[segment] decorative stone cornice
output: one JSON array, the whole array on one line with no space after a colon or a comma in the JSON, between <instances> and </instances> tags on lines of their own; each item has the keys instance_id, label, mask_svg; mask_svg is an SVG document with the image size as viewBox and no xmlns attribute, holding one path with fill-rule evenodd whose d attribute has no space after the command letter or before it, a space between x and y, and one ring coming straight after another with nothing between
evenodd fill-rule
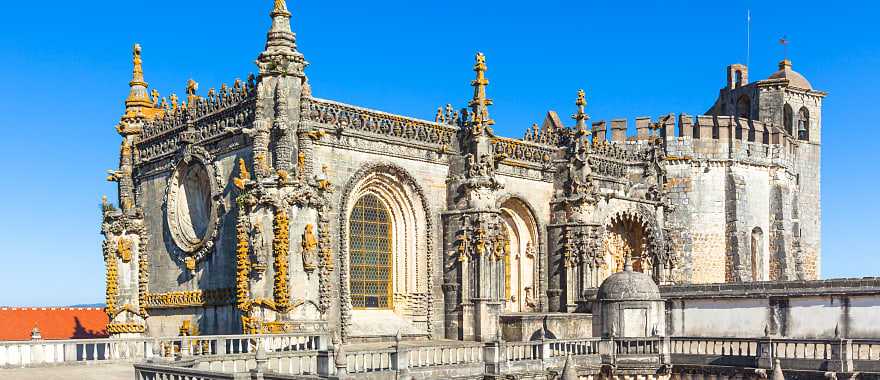
<instances>
[{"instance_id":1,"label":"decorative stone cornice","mask_svg":"<svg viewBox=\"0 0 880 380\"><path fill-rule=\"evenodd\" d=\"M148 309L182 308L191 307L220 306L234 304L235 290L231 288L188 291L179 291L163 293L148 293L143 302Z\"/></svg>"}]
</instances>

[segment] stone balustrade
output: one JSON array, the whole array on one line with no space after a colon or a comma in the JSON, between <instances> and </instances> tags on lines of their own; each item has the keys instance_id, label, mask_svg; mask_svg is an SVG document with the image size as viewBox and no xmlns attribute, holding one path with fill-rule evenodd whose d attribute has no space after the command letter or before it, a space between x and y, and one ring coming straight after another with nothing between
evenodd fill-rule
<instances>
[{"instance_id":1,"label":"stone balustrade","mask_svg":"<svg viewBox=\"0 0 880 380\"><path fill-rule=\"evenodd\" d=\"M743 366L755 368L769 368L775 360L779 360L786 369L809 371L854 372L880 372L880 340L822 339L783 339L770 337L758 338L735 338L675 337L670 339L670 352L674 364Z\"/></svg>"},{"instance_id":2,"label":"stone balustrade","mask_svg":"<svg viewBox=\"0 0 880 380\"><path fill-rule=\"evenodd\" d=\"M280 334L278 335L235 335L184 337L69 340L23 341L0 342L0 367L26 367L81 362L102 362L125 361L134 362L154 358L176 358L246 354L254 351L254 342L258 339L262 340L270 352L287 352L324 349L326 345L326 338L318 334Z\"/></svg>"},{"instance_id":3,"label":"stone balustrade","mask_svg":"<svg viewBox=\"0 0 880 380\"><path fill-rule=\"evenodd\" d=\"M149 362L135 365L138 380L181 379L193 380L252 379L258 373L265 379L291 379L345 377L356 379L391 379L404 375L420 378L429 375L447 378L559 371L567 359L582 368L595 368L606 363L622 363L633 358L656 358L657 363L671 363L673 367L715 369L725 367L769 369L777 359L787 371L853 373L880 373L880 340L748 338L711 337L637 338L550 340L523 342L472 342L446 341L354 344L341 347L327 346L324 338L305 335L263 336L203 337L160 339L158 343L184 348L173 355L154 355ZM142 344L146 353L156 339L79 341L80 345L91 344L92 357L123 357L137 351L119 351L120 343ZM344 362L336 361L340 348L344 353ZM258 345L265 346L265 354L260 358Z\"/></svg>"}]
</instances>

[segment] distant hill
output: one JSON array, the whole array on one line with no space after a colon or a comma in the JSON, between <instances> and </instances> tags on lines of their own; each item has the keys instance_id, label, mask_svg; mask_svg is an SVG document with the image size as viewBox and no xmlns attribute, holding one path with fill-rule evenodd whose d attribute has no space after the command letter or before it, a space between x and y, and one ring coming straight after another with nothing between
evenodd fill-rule
<instances>
[{"instance_id":1,"label":"distant hill","mask_svg":"<svg viewBox=\"0 0 880 380\"><path fill-rule=\"evenodd\" d=\"M95 303L91 304L77 304L68 306L68 307L85 308L103 308L106 306L105 303Z\"/></svg>"}]
</instances>

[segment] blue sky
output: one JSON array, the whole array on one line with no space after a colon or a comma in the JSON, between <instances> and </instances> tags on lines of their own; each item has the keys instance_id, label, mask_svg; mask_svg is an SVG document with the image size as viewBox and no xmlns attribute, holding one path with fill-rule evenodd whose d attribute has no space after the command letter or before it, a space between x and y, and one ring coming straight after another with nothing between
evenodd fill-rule
<instances>
[{"instance_id":1,"label":"blue sky","mask_svg":"<svg viewBox=\"0 0 880 380\"><path fill-rule=\"evenodd\" d=\"M316 96L429 119L439 104L463 105L470 96L473 53L481 50L487 55L497 133L516 136L551 109L570 115L577 89L586 89L592 120L685 112L698 115L710 107L725 80L725 65L746 60L746 9L752 10L751 80L762 79L774 71L783 54L777 40L786 34L790 40L789 57L816 88L830 92L823 110L823 278L880 275L880 255L875 240L880 230L876 155L880 141L874 134L879 97L880 35L873 25L880 5L868 1L834 5L826 1L652 1L648 2L542 1L333 1L289 1L301 50L312 64L307 71ZM47 1L5 3L0 30L0 116L2 164L0 207L0 305L58 305L104 301L104 268L101 260L98 205L102 194L115 195L115 186L104 181L106 170L116 166L119 138L113 129L122 111L131 69L130 45L142 43L146 80L163 94L184 93L185 81L193 77L205 92L256 70L253 61L263 46L272 1Z\"/></svg>"}]
</instances>

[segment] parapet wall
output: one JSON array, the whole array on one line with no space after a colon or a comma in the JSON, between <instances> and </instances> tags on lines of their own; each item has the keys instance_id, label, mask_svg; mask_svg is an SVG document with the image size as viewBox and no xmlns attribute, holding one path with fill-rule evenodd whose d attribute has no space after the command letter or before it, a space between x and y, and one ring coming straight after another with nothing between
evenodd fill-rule
<instances>
[{"instance_id":1,"label":"parapet wall","mask_svg":"<svg viewBox=\"0 0 880 380\"><path fill-rule=\"evenodd\" d=\"M880 336L880 278L838 279L814 281L764 282L667 286L661 287L662 297L667 300L667 327L673 336L751 337L768 335L788 338L829 339L837 337L852 338L875 338Z\"/></svg>"},{"instance_id":2,"label":"parapet wall","mask_svg":"<svg viewBox=\"0 0 880 380\"><path fill-rule=\"evenodd\" d=\"M729 116L716 116L702 115L698 116L669 114L655 119L648 117L639 117L635 119L635 136L627 133L630 124L627 119L614 119L609 122L603 120L592 123L592 137L594 142L600 143L606 141L624 144L628 146L645 144L657 138L665 139L667 146L667 153L671 159L697 159L750 161L757 164L779 164L787 166L791 162L796 142L776 125L748 119Z\"/></svg>"}]
</instances>

